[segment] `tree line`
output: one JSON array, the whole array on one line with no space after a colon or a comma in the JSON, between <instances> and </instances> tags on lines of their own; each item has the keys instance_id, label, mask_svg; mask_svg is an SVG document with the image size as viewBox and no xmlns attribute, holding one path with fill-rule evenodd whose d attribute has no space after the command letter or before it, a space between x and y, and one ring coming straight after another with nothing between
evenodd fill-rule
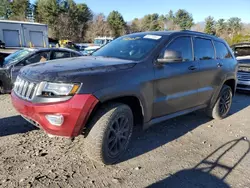
<instances>
[{"instance_id":1,"label":"tree line","mask_svg":"<svg viewBox=\"0 0 250 188\"><path fill-rule=\"evenodd\" d=\"M117 37L129 33L147 31L175 30L186 29L203 32L221 37L227 40L230 44L250 40L250 24L243 24L240 18L236 17L233 17L227 20L223 19L216 20L211 16L207 17L204 22L194 23L192 14L182 8L174 12L171 10L165 15L160 15L156 13L146 15L142 18L136 18L129 22L125 22L122 14L117 11L111 11L107 17L103 14L94 14L92 10L85 3L77 3L73 0L36 0L33 5L29 0L1 0L0 5L0 18L5 19L25 21L33 21L47 24L49 28L49 37L56 39L68 39L77 42L90 42L97 36L110 36Z\"/></svg>"}]
</instances>

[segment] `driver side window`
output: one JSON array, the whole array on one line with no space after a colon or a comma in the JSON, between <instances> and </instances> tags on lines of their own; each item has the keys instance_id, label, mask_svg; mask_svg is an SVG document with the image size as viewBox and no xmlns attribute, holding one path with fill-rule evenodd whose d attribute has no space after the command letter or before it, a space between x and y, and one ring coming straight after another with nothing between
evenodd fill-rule
<instances>
[{"instance_id":1,"label":"driver side window","mask_svg":"<svg viewBox=\"0 0 250 188\"><path fill-rule=\"evenodd\" d=\"M28 65L35 63L48 61L49 59L49 52L47 51L48 52L43 52L37 53L33 55L27 59L26 58L25 64Z\"/></svg>"},{"instance_id":2,"label":"driver side window","mask_svg":"<svg viewBox=\"0 0 250 188\"><path fill-rule=\"evenodd\" d=\"M181 55L183 59L183 61L193 61L193 53L192 48L191 37L186 36L184 37L179 37L172 41L168 46L163 49L159 57L159 58L163 58L164 54L164 53L166 50L179 52Z\"/></svg>"}]
</instances>

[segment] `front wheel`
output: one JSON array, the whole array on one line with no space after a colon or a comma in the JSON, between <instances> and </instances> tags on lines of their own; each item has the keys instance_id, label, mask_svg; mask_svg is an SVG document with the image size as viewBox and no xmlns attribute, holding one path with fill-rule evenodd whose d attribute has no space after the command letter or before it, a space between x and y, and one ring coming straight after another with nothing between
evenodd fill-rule
<instances>
[{"instance_id":1,"label":"front wheel","mask_svg":"<svg viewBox=\"0 0 250 188\"><path fill-rule=\"evenodd\" d=\"M87 136L85 142L85 147L88 157L98 162L102 162L107 165L117 162L127 148L132 134L133 126L133 115L130 107L124 104L116 103L112 103L102 107L97 113L92 122L92 127Z\"/></svg>"},{"instance_id":2,"label":"front wheel","mask_svg":"<svg viewBox=\"0 0 250 188\"><path fill-rule=\"evenodd\" d=\"M232 104L232 100L233 96L231 87L224 85L222 88L218 98L213 108L209 109L207 113L208 115L209 116L215 119L221 119L225 118L228 114L230 110Z\"/></svg>"}]
</instances>

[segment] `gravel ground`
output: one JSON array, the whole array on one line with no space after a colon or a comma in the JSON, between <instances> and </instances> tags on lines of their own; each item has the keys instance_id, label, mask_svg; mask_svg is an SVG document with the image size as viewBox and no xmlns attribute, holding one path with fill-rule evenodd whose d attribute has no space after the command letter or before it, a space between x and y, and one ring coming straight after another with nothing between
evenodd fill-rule
<instances>
[{"instance_id":1,"label":"gravel ground","mask_svg":"<svg viewBox=\"0 0 250 188\"><path fill-rule=\"evenodd\" d=\"M42 130L38 130L21 118L18 114L12 107L9 95L0 95L0 187L67 187L175 187L217 187L221 188L226 187L230 187L243 188L250 187L250 161L249 152L250 144L247 137L250 137L250 105L250 94L237 94L234 100L232 109L229 117L221 121L215 121L206 117L203 112L198 112L188 115L176 118L155 126L142 133L139 128L135 129L132 141L127 152L120 163L112 166L105 166L94 162L90 160L85 156L83 144L84 140L81 136L72 141L61 138L49 138Z\"/></svg>"}]
</instances>

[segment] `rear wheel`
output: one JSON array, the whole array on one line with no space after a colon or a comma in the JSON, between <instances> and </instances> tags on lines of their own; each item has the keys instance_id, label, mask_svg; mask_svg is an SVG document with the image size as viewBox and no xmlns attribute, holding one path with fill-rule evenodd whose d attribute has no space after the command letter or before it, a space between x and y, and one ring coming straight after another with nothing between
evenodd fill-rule
<instances>
[{"instance_id":1,"label":"rear wheel","mask_svg":"<svg viewBox=\"0 0 250 188\"><path fill-rule=\"evenodd\" d=\"M232 104L232 100L233 96L231 87L224 85L216 102L213 108L209 109L207 113L208 115L209 116L215 119L221 119L225 118L228 114L230 110Z\"/></svg>"},{"instance_id":2,"label":"rear wheel","mask_svg":"<svg viewBox=\"0 0 250 188\"><path fill-rule=\"evenodd\" d=\"M130 107L124 104L114 103L103 106L99 111L93 119L92 123L92 127L87 136L85 142L85 147L88 157L98 162L102 162L105 164L112 164L118 161L122 155L126 150L130 140L132 134L133 126L133 115Z\"/></svg>"}]
</instances>

